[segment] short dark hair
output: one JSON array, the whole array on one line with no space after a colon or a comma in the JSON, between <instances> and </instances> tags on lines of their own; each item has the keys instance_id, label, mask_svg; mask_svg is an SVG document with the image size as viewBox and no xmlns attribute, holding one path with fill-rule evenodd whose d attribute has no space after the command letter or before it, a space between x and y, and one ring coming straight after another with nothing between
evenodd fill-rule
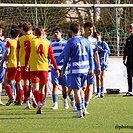
<instances>
[{"instance_id":1,"label":"short dark hair","mask_svg":"<svg viewBox=\"0 0 133 133\"><path fill-rule=\"evenodd\" d=\"M25 22L24 24L23 22L22 28L23 26L23 31L26 32L27 32L32 29L32 26L30 22Z\"/></svg>"},{"instance_id":2,"label":"short dark hair","mask_svg":"<svg viewBox=\"0 0 133 133\"><path fill-rule=\"evenodd\" d=\"M44 27L38 27L40 28L35 28L35 33L37 36L41 36L45 31Z\"/></svg>"},{"instance_id":3,"label":"short dark hair","mask_svg":"<svg viewBox=\"0 0 133 133\"><path fill-rule=\"evenodd\" d=\"M89 27L94 27L94 24L91 22L87 22L84 24L84 28Z\"/></svg>"},{"instance_id":4,"label":"short dark hair","mask_svg":"<svg viewBox=\"0 0 133 133\"><path fill-rule=\"evenodd\" d=\"M70 30L74 33L78 33L78 32L80 29L80 24L76 23L78 22L73 22L70 26Z\"/></svg>"},{"instance_id":5,"label":"short dark hair","mask_svg":"<svg viewBox=\"0 0 133 133\"><path fill-rule=\"evenodd\" d=\"M53 34L57 29L60 33L62 33L62 29L60 27L55 27L52 31Z\"/></svg>"},{"instance_id":6,"label":"short dark hair","mask_svg":"<svg viewBox=\"0 0 133 133\"><path fill-rule=\"evenodd\" d=\"M11 35L14 39L15 38L19 35L19 30L14 28L15 29L11 29Z\"/></svg>"}]
</instances>

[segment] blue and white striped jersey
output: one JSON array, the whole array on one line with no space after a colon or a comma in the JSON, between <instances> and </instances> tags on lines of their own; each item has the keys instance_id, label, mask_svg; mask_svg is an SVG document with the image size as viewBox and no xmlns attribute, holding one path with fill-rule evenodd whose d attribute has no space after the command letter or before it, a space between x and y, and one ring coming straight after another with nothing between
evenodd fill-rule
<instances>
[{"instance_id":1,"label":"blue and white striped jersey","mask_svg":"<svg viewBox=\"0 0 133 133\"><path fill-rule=\"evenodd\" d=\"M98 42L98 46L101 46L103 48L100 50L98 50L100 62L101 65L108 65L108 55L110 55L110 49L107 43L106 42L101 40L102 41Z\"/></svg>"},{"instance_id":2,"label":"blue and white striped jersey","mask_svg":"<svg viewBox=\"0 0 133 133\"><path fill-rule=\"evenodd\" d=\"M66 67L68 62L69 62L69 70L68 74L81 74L88 73L90 69L91 70L95 69L94 68L93 57L93 52L90 44L88 40L85 38L81 36L78 35L69 40L68 41L65 48L63 52L64 52L64 58L63 69L64 67L63 71L64 71Z\"/></svg>"},{"instance_id":3,"label":"blue and white striped jersey","mask_svg":"<svg viewBox=\"0 0 133 133\"><path fill-rule=\"evenodd\" d=\"M67 42L68 41L61 38L60 40L55 40L51 42L51 43L53 50L55 59L61 54ZM58 65L61 66L63 65L63 58L59 63Z\"/></svg>"},{"instance_id":4,"label":"blue and white striped jersey","mask_svg":"<svg viewBox=\"0 0 133 133\"><path fill-rule=\"evenodd\" d=\"M4 55L6 51L6 42L1 40L0 41L0 62L1 62ZM3 67L6 67L6 60L3 64Z\"/></svg>"}]
</instances>

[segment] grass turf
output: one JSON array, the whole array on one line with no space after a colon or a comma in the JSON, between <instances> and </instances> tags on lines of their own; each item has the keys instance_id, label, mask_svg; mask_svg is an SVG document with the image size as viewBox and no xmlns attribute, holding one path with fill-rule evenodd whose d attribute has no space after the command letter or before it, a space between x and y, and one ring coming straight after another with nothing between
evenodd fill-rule
<instances>
[{"instance_id":1,"label":"grass turf","mask_svg":"<svg viewBox=\"0 0 133 133\"><path fill-rule=\"evenodd\" d=\"M36 109L32 108L29 110L25 110L25 103L21 106L15 106L12 104L9 106L0 106L0 133L72 133L124 133L128 133L133 132L133 130L129 127L123 127L126 126L132 126L133 129L133 97L123 97L122 95L118 95L114 94L116 95L107 95L106 94L104 98L92 98L88 110L90 114L85 116L84 118L73 118L71 117L77 113L70 110L71 109L65 110L63 107L62 99L60 95L59 100L59 109L57 110L51 110L50 108L52 105L52 100L51 96L47 96L46 106L43 107L43 114L36 114ZM5 104L7 101L7 95L6 97L2 97L2 100ZM121 126L120 130L115 128L115 127L119 127L117 126Z\"/></svg>"}]
</instances>

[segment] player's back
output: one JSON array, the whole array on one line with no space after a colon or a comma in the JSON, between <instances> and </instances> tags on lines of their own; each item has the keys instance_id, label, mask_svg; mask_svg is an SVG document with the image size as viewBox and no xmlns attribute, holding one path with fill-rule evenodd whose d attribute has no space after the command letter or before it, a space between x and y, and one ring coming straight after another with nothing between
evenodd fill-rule
<instances>
[{"instance_id":1,"label":"player's back","mask_svg":"<svg viewBox=\"0 0 133 133\"><path fill-rule=\"evenodd\" d=\"M25 66L25 61L27 46L28 48L31 42L35 37L36 36L29 34L28 34L21 36L18 40L18 42L20 47L19 52L19 56L20 64L21 66Z\"/></svg>"},{"instance_id":2,"label":"player's back","mask_svg":"<svg viewBox=\"0 0 133 133\"><path fill-rule=\"evenodd\" d=\"M30 46L31 48L30 57L29 59L30 71L37 71L35 70L43 71L47 71L48 69L48 52L50 44L49 42L43 39L39 38L34 38L36 39L33 39ZM33 61L34 59L34 63Z\"/></svg>"},{"instance_id":3,"label":"player's back","mask_svg":"<svg viewBox=\"0 0 133 133\"><path fill-rule=\"evenodd\" d=\"M70 69L71 73L88 73L89 65L89 53L91 52L90 50L91 48L88 40L85 38L81 36L76 36L74 37L68 41L68 43L67 47L70 47L70 51L69 54L70 52L71 63L70 61L71 66ZM67 55L68 50L66 53Z\"/></svg>"},{"instance_id":4,"label":"player's back","mask_svg":"<svg viewBox=\"0 0 133 133\"><path fill-rule=\"evenodd\" d=\"M8 62L8 67L17 67L17 57L16 53L17 45L17 40L16 39L12 39L13 40L9 40L7 43L7 45L11 45L10 46L10 56ZM9 46L7 46L7 47L8 47Z\"/></svg>"}]
</instances>

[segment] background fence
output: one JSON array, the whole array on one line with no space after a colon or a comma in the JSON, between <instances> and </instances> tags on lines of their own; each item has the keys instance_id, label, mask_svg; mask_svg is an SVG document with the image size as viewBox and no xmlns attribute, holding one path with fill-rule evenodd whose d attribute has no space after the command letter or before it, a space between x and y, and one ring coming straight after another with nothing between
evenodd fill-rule
<instances>
[{"instance_id":1,"label":"background fence","mask_svg":"<svg viewBox=\"0 0 133 133\"><path fill-rule=\"evenodd\" d=\"M48 8L50 7L44 7L46 8L41 7L37 8L38 7L22 7L22 8L15 6L17 7L4 7L0 6L0 24L5 28L4 32L6 37L8 37L10 33L11 26L15 24L17 25L19 22L23 22L28 21L32 23L33 27L39 25L43 26L47 29L48 39L52 40L52 32L51 34L52 29L56 26L60 26L63 30L63 37L66 38L68 37L69 27L70 22L75 21L79 21L77 22L83 23L87 21L90 21L94 23L96 28L97 29L101 31L103 35L103 39L108 43L111 50L111 55L114 56L122 56L123 54L123 50L125 43L126 37L129 36L128 30L127 26L131 23L133 23L133 14L132 12L133 8L127 6L119 8L115 7L106 7L102 8L102 7L99 8L95 7L95 4L116 4L114 3L123 4L132 4L132 0L113 0L115 1L109 0L101 0L103 1L97 0L65 0L0 0L1 3L7 3L11 4L15 3L22 4L59 4L64 3L64 4L68 3L77 4L92 4L91 8L90 6L83 8L73 7L61 8L63 7L58 8L54 7Z\"/></svg>"}]
</instances>

